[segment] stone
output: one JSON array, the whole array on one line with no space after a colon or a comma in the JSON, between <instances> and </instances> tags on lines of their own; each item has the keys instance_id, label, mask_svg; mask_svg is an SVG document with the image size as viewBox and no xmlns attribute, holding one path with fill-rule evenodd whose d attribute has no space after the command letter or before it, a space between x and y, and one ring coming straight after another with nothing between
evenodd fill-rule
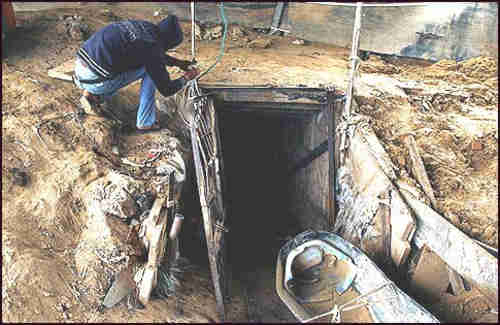
<instances>
[{"instance_id":1,"label":"stone","mask_svg":"<svg viewBox=\"0 0 500 325\"><path fill-rule=\"evenodd\" d=\"M258 38L248 43L248 47L251 48L257 48L262 49L269 48L272 44L272 40L268 39L260 38Z\"/></svg>"},{"instance_id":2,"label":"stone","mask_svg":"<svg viewBox=\"0 0 500 325\"><path fill-rule=\"evenodd\" d=\"M210 28L206 28L203 37L203 39L208 40L217 39L221 37L222 36L223 28L222 26L218 25L215 26Z\"/></svg>"},{"instance_id":3,"label":"stone","mask_svg":"<svg viewBox=\"0 0 500 325\"><path fill-rule=\"evenodd\" d=\"M231 36L234 38L240 38L246 35L245 31L240 27L240 26L236 25L232 27L231 32Z\"/></svg>"}]
</instances>

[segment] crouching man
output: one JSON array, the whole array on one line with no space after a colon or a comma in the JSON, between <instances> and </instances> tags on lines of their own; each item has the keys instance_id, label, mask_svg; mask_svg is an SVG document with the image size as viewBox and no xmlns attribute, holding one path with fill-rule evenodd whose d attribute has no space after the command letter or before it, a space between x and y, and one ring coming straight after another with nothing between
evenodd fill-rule
<instances>
[{"instance_id":1,"label":"crouching man","mask_svg":"<svg viewBox=\"0 0 500 325\"><path fill-rule=\"evenodd\" d=\"M130 20L113 23L96 32L82 45L77 54L74 76L74 82L79 88L84 90L81 100L82 104L91 108L109 99L120 89L139 79L142 79L136 125L139 130L151 130L159 127L158 115L154 98L156 88L164 96L171 96L180 90L190 80L196 77L199 72L195 69L187 70L192 62L176 59L165 54L166 51L179 45L183 39L182 31L176 16L170 15L156 25L147 21L137 20ZM183 77L171 81L165 66L176 66L186 72Z\"/></svg>"}]
</instances>

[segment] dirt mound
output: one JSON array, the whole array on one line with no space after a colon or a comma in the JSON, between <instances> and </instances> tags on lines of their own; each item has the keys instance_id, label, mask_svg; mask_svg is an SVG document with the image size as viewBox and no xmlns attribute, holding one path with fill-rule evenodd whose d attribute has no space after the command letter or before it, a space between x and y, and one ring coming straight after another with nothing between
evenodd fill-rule
<instances>
[{"instance_id":1,"label":"dirt mound","mask_svg":"<svg viewBox=\"0 0 500 325\"><path fill-rule=\"evenodd\" d=\"M380 56L374 55L370 55L368 60L362 62L359 68L360 71L366 73L374 73L387 74L387 75L399 73L401 71L399 67L383 60Z\"/></svg>"},{"instance_id":2,"label":"dirt mound","mask_svg":"<svg viewBox=\"0 0 500 325\"><path fill-rule=\"evenodd\" d=\"M491 57L487 57L479 56L481 57L472 58L458 63L458 71L463 73L467 76L481 81L484 81L490 78L496 77L498 74L498 60Z\"/></svg>"},{"instance_id":3,"label":"dirt mound","mask_svg":"<svg viewBox=\"0 0 500 325\"><path fill-rule=\"evenodd\" d=\"M442 60L427 68L424 73L423 76L427 78L440 79L451 82L462 83L466 83L468 84L480 81L481 82L497 77L498 71L497 69L498 61L491 57L485 57L481 56L478 57L459 62L452 60ZM489 83L494 85L491 80Z\"/></svg>"}]
</instances>

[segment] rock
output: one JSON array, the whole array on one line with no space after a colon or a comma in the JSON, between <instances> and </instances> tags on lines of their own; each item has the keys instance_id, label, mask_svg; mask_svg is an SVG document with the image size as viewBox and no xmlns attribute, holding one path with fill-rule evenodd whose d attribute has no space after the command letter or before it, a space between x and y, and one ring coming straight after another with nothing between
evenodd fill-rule
<instances>
[{"instance_id":1,"label":"rock","mask_svg":"<svg viewBox=\"0 0 500 325\"><path fill-rule=\"evenodd\" d=\"M301 39L297 39L293 41L292 44L297 45L305 45L305 41Z\"/></svg>"},{"instance_id":2,"label":"rock","mask_svg":"<svg viewBox=\"0 0 500 325\"><path fill-rule=\"evenodd\" d=\"M203 37L204 40L208 40L217 39L221 37L222 36L223 28L222 26L218 25L215 26L210 28L206 28Z\"/></svg>"},{"instance_id":3,"label":"rock","mask_svg":"<svg viewBox=\"0 0 500 325\"><path fill-rule=\"evenodd\" d=\"M485 298L481 296L476 296L465 303L463 307L464 309L464 313L467 314L471 315L476 313L483 313L489 310L489 305Z\"/></svg>"},{"instance_id":4,"label":"rock","mask_svg":"<svg viewBox=\"0 0 500 325\"><path fill-rule=\"evenodd\" d=\"M238 39L243 37L247 34L246 33L240 26L236 25L235 25L231 27L230 33L233 39Z\"/></svg>"},{"instance_id":5,"label":"rock","mask_svg":"<svg viewBox=\"0 0 500 325\"><path fill-rule=\"evenodd\" d=\"M56 30L61 34L65 35L72 39L77 40L82 40L86 37L89 32L89 26L82 21L82 16L63 16L63 20L56 26Z\"/></svg>"},{"instance_id":6,"label":"rock","mask_svg":"<svg viewBox=\"0 0 500 325\"><path fill-rule=\"evenodd\" d=\"M262 49L269 48L272 44L272 40L268 39L260 38L258 38L248 43L248 47L251 48L257 48Z\"/></svg>"}]
</instances>

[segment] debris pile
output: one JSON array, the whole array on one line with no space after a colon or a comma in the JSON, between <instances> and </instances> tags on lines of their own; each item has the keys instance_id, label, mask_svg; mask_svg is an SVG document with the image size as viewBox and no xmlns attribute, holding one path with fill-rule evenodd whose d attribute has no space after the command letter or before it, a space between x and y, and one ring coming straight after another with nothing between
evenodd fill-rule
<instances>
[{"instance_id":1,"label":"debris pile","mask_svg":"<svg viewBox=\"0 0 500 325\"><path fill-rule=\"evenodd\" d=\"M90 32L89 24L84 23L82 17L77 15L72 16L64 16L60 17L61 21L56 27L56 28L60 35L65 35L70 38L74 40L83 40L87 38Z\"/></svg>"},{"instance_id":2,"label":"debris pile","mask_svg":"<svg viewBox=\"0 0 500 325\"><path fill-rule=\"evenodd\" d=\"M172 225L175 218L181 218L178 201L182 184L185 178L184 160L176 149L177 139L166 136L157 148L150 148L149 157L143 164L133 164L133 167L150 170L151 177L141 180L112 171L105 177L91 183L84 195L88 216L87 228L84 232L75 253L75 260L79 274L83 275L87 289L92 291L99 302L105 293L104 289L110 287L112 279L115 279L104 300L104 306L111 307L128 295L129 308L139 307L148 302L153 291L157 285L162 284L158 291L164 296L171 294L179 284L174 275L170 273L170 268L179 255L177 238L171 235L170 240L166 237L168 225ZM124 163L130 164L130 160L123 158ZM161 266L165 262L169 266ZM130 174L135 174L131 169Z\"/></svg>"},{"instance_id":3,"label":"debris pile","mask_svg":"<svg viewBox=\"0 0 500 325\"><path fill-rule=\"evenodd\" d=\"M195 23L195 35L196 39L201 40L213 40L222 37L223 27L222 25L206 24L203 25Z\"/></svg>"}]
</instances>

